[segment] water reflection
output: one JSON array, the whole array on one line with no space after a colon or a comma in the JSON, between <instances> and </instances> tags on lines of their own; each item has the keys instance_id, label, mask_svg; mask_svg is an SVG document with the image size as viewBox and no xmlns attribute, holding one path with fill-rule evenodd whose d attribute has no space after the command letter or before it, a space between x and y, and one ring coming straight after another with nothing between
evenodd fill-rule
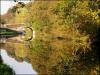
<instances>
[{"instance_id":1,"label":"water reflection","mask_svg":"<svg viewBox=\"0 0 100 75\"><path fill-rule=\"evenodd\" d=\"M22 34L25 34L21 31L12 30L7 28L0 28L0 42L1 56L4 63L8 65L14 70L16 74L35 74L36 75L37 73L37 72L33 70L32 65L28 62L30 61L28 57L28 56L30 52L28 48L28 46L27 41L26 43L23 39L24 35Z\"/></svg>"},{"instance_id":2,"label":"water reflection","mask_svg":"<svg viewBox=\"0 0 100 75\"><path fill-rule=\"evenodd\" d=\"M21 32L20 32L6 28L0 28L0 39L4 38L8 38L15 37L23 33Z\"/></svg>"},{"instance_id":3,"label":"water reflection","mask_svg":"<svg viewBox=\"0 0 100 75\"><path fill-rule=\"evenodd\" d=\"M19 31L13 30L6 28L0 28L0 43L5 43L7 39L21 35L23 35L23 32Z\"/></svg>"},{"instance_id":4,"label":"water reflection","mask_svg":"<svg viewBox=\"0 0 100 75\"><path fill-rule=\"evenodd\" d=\"M28 52L29 52L28 48L28 44L21 38L25 36L23 34L25 33L21 31L23 30L18 31L6 28L0 28L0 49L4 49L7 50L7 53L12 56L18 60L22 59L20 60L22 61L27 58ZM18 28L20 28L19 26Z\"/></svg>"},{"instance_id":5,"label":"water reflection","mask_svg":"<svg viewBox=\"0 0 100 75\"><path fill-rule=\"evenodd\" d=\"M4 63L8 65L14 70L16 74L33 74L37 75L37 72L33 70L32 65L29 63L24 61L22 62L18 62L13 58L8 56L7 52L5 51L7 50L2 50L1 48L1 56Z\"/></svg>"}]
</instances>

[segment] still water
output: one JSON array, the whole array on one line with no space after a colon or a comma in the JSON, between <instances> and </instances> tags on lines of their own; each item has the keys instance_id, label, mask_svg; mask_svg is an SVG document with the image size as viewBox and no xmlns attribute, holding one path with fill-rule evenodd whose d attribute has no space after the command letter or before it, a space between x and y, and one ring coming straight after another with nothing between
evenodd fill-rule
<instances>
[{"instance_id":1,"label":"still water","mask_svg":"<svg viewBox=\"0 0 100 75\"><path fill-rule=\"evenodd\" d=\"M1 28L0 31L0 46L1 44L0 49L1 57L3 61L4 64L6 64L15 71L15 74L18 74L16 75L21 74L28 75L26 74L30 75L29 74L33 75L37 75L37 73L33 68L31 64L31 63L24 61L26 60L21 61L21 62L18 61L14 58L8 55L10 54L7 52L11 52L14 56L18 58L22 58L25 59L27 56L29 51L26 46L27 45L22 43L25 41L22 41L22 37L24 36L25 37L22 33L22 30L18 31L13 30L5 28Z\"/></svg>"},{"instance_id":2,"label":"still water","mask_svg":"<svg viewBox=\"0 0 100 75\"><path fill-rule=\"evenodd\" d=\"M11 57L7 54L6 50L2 49L0 50L1 52L1 56L4 63L8 65L14 70L16 74L32 74L37 75L37 72L33 69L31 64L25 61L21 62L16 61L15 59Z\"/></svg>"}]
</instances>

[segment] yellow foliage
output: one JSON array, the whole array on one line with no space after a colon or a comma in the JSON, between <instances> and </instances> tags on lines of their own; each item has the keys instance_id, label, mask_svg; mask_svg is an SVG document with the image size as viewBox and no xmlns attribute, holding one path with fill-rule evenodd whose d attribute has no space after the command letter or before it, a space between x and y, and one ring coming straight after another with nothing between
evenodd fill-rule
<instances>
[{"instance_id":1,"label":"yellow foliage","mask_svg":"<svg viewBox=\"0 0 100 75\"><path fill-rule=\"evenodd\" d=\"M22 8L18 8L16 12L15 19L15 23L25 23L26 19L28 15L28 10L24 7Z\"/></svg>"}]
</instances>

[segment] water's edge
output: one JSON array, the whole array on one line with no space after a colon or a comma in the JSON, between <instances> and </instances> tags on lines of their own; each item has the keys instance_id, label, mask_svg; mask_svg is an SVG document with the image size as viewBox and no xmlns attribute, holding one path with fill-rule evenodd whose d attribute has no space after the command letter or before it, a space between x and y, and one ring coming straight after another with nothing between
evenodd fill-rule
<instances>
[{"instance_id":1,"label":"water's edge","mask_svg":"<svg viewBox=\"0 0 100 75\"><path fill-rule=\"evenodd\" d=\"M37 72L33 69L31 64L25 61L21 62L16 61L15 59L11 57L7 54L6 50L2 49L0 49L1 59L2 57L3 63L8 65L14 70L16 74L32 74L37 75Z\"/></svg>"}]
</instances>

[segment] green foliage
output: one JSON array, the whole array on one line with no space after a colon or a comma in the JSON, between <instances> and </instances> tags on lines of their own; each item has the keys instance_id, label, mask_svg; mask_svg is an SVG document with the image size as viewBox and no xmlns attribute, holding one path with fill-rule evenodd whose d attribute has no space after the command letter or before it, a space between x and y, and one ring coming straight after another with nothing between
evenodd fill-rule
<instances>
[{"instance_id":1,"label":"green foliage","mask_svg":"<svg viewBox=\"0 0 100 75\"><path fill-rule=\"evenodd\" d=\"M25 18L26 18L28 12L26 8L25 7L21 8L22 7L18 8L16 12L15 23L24 23L25 22Z\"/></svg>"},{"instance_id":2,"label":"green foliage","mask_svg":"<svg viewBox=\"0 0 100 75\"><path fill-rule=\"evenodd\" d=\"M100 19L98 15L99 9L96 11L91 11L93 7L95 7L93 3L91 6L91 1L87 0L88 1L74 0L65 0L63 1L35 1L32 5L31 10L32 14L30 14L28 22L31 24L36 32L36 37L32 43L30 44L32 52L30 56L31 62L33 63L33 67L35 67L41 75L42 74L58 74L56 75L70 74L72 75L78 73L76 74L85 75L90 75L91 70L87 67L88 69L84 68L86 67L85 63L83 67L81 66L80 65L82 65L80 62L85 62L80 60L81 59L80 55L83 55L91 50L90 43L91 43L90 40L92 38L96 35L96 32L100 24ZM96 6L96 4L98 3L94 2ZM81 71L80 68L83 68ZM84 60L87 61L88 59ZM79 66L74 66L77 65ZM76 63L77 61L78 63ZM39 63L40 62L42 63Z\"/></svg>"},{"instance_id":3,"label":"green foliage","mask_svg":"<svg viewBox=\"0 0 100 75\"><path fill-rule=\"evenodd\" d=\"M35 69L40 73L38 74L57 75L74 75L72 74L81 75L96 75L99 73L93 68L97 68L100 64L95 63L93 62L97 62L96 60L94 51L91 46L91 42L93 42L95 36L96 36L98 28L100 27L100 13L99 4L100 6L99 0L94 1L92 0L62 0L64 1L59 0L57 1L34 1L32 5L29 10L32 13L28 14L27 15L28 9L27 11L26 7L20 7L20 5L18 5L18 9L16 11L16 15L14 18L16 19L16 23L22 23L26 21L26 23L30 25L34 30L36 35L35 39L29 42L30 53L31 54L27 56L30 58L30 61Z\"/></svg>"},{"instance_id":4,"label":"green foliage","mask_svg":"<svg viewBox=\"0 0 100 75\"><path fill-rule=\"evenodd\" d=\"M26 19L28 15L28 12L27 7L30 7L28 6L24 6L26 5L22 2L17 2L19 3L14 6L10 8L9 9L7 13L1 16L1 18L3 18L6 22L7 23L25 23ZM9 18L10 18L10 19L9 20Z\"/></svg>"},{"instance_id":5,"label":"green foliage","mask_svg":"<svg viewBox=\"0 0 100 75\"><path fill-rule=\"evenodd\" d=\"M14 73L12 69L7 65L3 64L0 63L0 74L3 75L14 75Z\"/></svg>"},{"instance_id":6,"label":"green foliage","mask_svg":"<svg viewBox=\"0 0 100 75\"><path fill-rule=\"evenodd\" d=\"M18 7L14 6L8 10L8 13L10 13L14 14L16 12L17 8Z\"/></svg>"}]
</instances>

